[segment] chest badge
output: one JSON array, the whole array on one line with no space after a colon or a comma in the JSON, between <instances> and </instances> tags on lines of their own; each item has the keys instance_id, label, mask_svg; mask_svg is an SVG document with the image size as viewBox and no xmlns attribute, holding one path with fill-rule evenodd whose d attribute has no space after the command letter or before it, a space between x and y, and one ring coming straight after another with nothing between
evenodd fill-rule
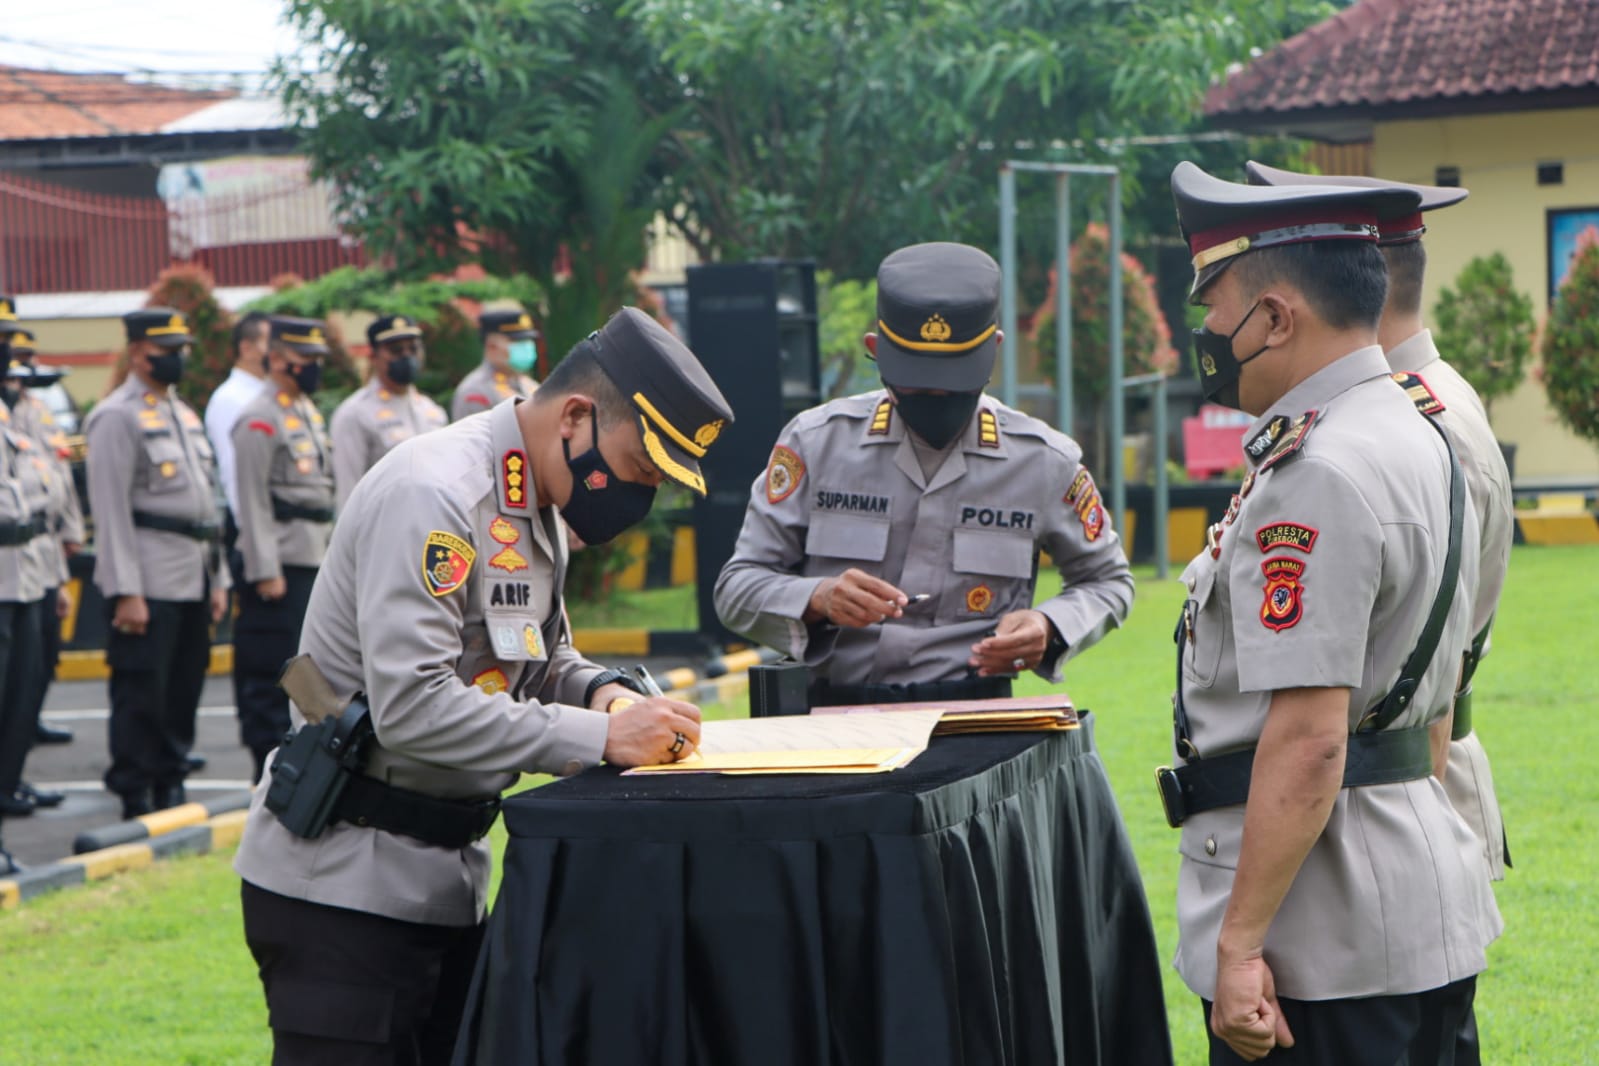
<instances>
[{"instance_id":1,"label":"chest badge","mask_svg":"<svg viewBox=\"0 0 1599 1066\"><path fill-rule=\"evenodd\" d=\"M978 614L985 613L993 605L994 595L992 589L986 584L979 584L968 591L965 600L967 611Z\"/></svg>"},{"instance_id":2,"label":"chest badge","mask_svg":"<svg viewBox=\"0 0 1599 1066\"><path fill-rule=\"evenodd\" d=\"M508 680L506 674L498 668L491 668L474 676L472 683L485 693L491 695L507 691L508 687Z\"/></svg>"},{"instance_id":3,"label":"chest badge","mask_svg":"<svg viewBox=\"0 0 1599 1066\"><path fill-rule=\"evenodd\" d=\"M489 530L490 537L503 547L489 559L489 567L513 573L528 569L528 560L513 547L519 540L521 535L516 526L502 517L496 517L491 524Z\"/></svg>"},{"instance_id":4,"label":"chest badge","mask_svg":"<svg viewBox=\"0 0 1599 1066\"><path fill-rule=\"evenodd\" d=\"M546 657L542 635L537 625L528 623L523 625L523 638L525 649L530 659L541 660Z\"/></svg>"},{"instance_id":5,"label":"chest badge","mask_svg":"<svg viewBox=\"0 0 1599 1066\"><path fill-rule=\"evenodd\" d=\"M425 543L422 567L425 584L431 594L436 597L445 596L459 588L468 576L475 557L475 551L467 541L450 533L435 530L429 533Z\"/></svg>"}]
</instances>

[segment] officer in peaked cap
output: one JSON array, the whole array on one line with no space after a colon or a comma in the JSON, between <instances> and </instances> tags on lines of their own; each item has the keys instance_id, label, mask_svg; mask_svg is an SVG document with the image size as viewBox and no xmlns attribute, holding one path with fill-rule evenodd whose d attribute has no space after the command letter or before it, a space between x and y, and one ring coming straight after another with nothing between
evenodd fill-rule
<instances>
[{"instance_id":1,"label":"officer in peaked cap","mask_svg":"<svg viewBox=\"0 0 1599 1066\"><path fill-rule=\"evenodd\" d=\"M1183 578L1190 592L1179 628L1179 686L1174 698L1177 768L1158 773L1169 822L1181 826L1177 970L1208 1012L1212 1064L1243 1061L1459 1063L1448 1040L1467 1015L1487 944L1501 931L1481 849L1436 780L1460 656L1467 644L1478 559L1476 518L1464 504L1464 481L1445 437L1392 378L1377 337L1388 285L1378 239L1382 222L1414 214L1421 200L1415 190L1318 185L1271 188L1226 183L1185 162L1171 176L1178 218L1194 259L1194 299L1208 309L1194 342L1205 394L1255 415L1243 448L1252 469Z\"/></svg>"},{"instance_id":2,"label":"officer in peaked cap","mask_svg":"<svg viewBox=\"0 0 1599 1066\"><path fill-rule=\"evenodd\" d=\"M314 319L274 315L269 330L267 386L241 412L232 430L239 511L237 547L244 563L235 633L234 679L242 742L251 749L258 779L264 759L289 726L288 700L276 683L280 667L294 652L316 574L327 549L335 510L333 446L314 398L328 351L325 323Z\"/></svg>"},{"instance_id":3,"label":"officer in peaked cap","mask_svg":"<svg viewBox=\"0 0 1599 1066\"><path fill-rule=\"evenodd\" d=\"M481 934L489 876L489 849L480 841L498 810L498 795L522 772L572 773L603 760L625 766L679 759L698 743L700 711L688 703L640 694L624 676L588 661L572 645L562 595L568 560L563 520L591 545L608 541L645 516L663 479L705 492L700 460L734 414L688 348L636 308L625 308L567 355L535 394L398 445L375 464L350 494L315 586L300 642L342 699L365 691L380 746L335 810L336 822L316 840L298 838L263 805L270 780L257 789L235 866L244 879L244 925L271 1004L299 1003L330 983L344 987L349 1003L404 1003L376 1030L370 1010L319 1012L315 1020L274 1008L271 1021L279 1061L345 1064L352 1040L384 1045L383 1062L447 1062Z\"/></svg>"},{"instance_id":4,"label":"officer in peaked cap","mask_svg":"<svg viewBox=\"0 0 1599 1066\"><path fill-rule=\"evenodd\" d=\"M416 320L402 314L377 317L366 330L370 347L369 378L365 386L350 395L335 409L331 422L337 502L341 508L361 477L388 451L404 440L447 424L445 410L413 386L425 355L421 329Z\"/></svg>"},{"instance_id":5,"label":"officer in peaked cap","mask_svg":"<svg viewBox=\"0 0 1599 1066\"><path fill-rule=\"evenodd\" d=\"M96 533L95 581L112 613L106 653L111 672L110 766L105 775L106 786L122 798L124 818L183 803L188 749L193 744L195 716L209 659L211 629L226 607L229 578L220 549L219 483L212 450L199 417L176 393L193 339L183 314L158 306L125 314L128 378L93 409L86 424L88 485Z\"/></svg>"},{"instance_id":6,"label":"officer in peaked cap","mask_svg":"<svg viewBox=\"0 0 1599 1066\"><path fill-rule=\"evenodd\" d=\"M451 405L452 421L489 409L510 396L527 397L538 386L530 375L537 363L537 341L540 335L529 313L519 308L484 310L478 319L484 352L483 362L464 377L457 386Z\"/></svg>"}]
</instances>

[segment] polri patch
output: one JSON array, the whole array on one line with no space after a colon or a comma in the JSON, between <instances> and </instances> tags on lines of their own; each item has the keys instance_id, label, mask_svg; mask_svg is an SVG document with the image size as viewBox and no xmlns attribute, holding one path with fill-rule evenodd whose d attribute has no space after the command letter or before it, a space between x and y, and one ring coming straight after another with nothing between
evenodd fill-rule
<instances>
[{"instance_id":1,"label":"polri patch","mask_svg":"<svg viewBox=\"0 0 1599 1066\"><path fill-rule=\"evenodd\" d=\"M1271 558L1261 564L1266 580L1261 615L1262 624L1274 631L1282 631L1298 624L1303 614L1303 588L1299 580L1305 568L1304 561L1285 558Z\"/></svg>"},{"instance_id":2,"label":"polri patch","mask_svg":"<svg viewBox=\"0 0 1599 1066\"><path fill-rule=\"evenodd\" d=\"M986 584L980 584L968 590L965 601L966 607L969 612L981 614L987 612L993 603L994 594L991 588Z\"/></svg>"},{"instance_id":3,"label":"polri patch","mask_svg":"<svg viewBox=\"0 0 1599 1066\"><path fill-rule=\"evenodd\" d=\"M1319 534L1318 530L1303 524L1294 522L1275 522L1262 527L1256 532L1255 537L1262 552L1266 553L1280 547L1290 548L1309 554Z\"/></svg>"},{"instance_id":4,"label":"polri patch","mask_svg":"<svg viewBox=\"0 0 1599 1066\"><path fill-rule=\"evenodd\" d=\"M502 477L504 484L504 505L508 508L527 509L526 484L526 471L527 463L525 453L519 449L511 449L506 451L502 457Z\"/></svg>"},{"instance_id":5,"label":"polri patch","mask_svg":"<svg viewBox=\"0 0 1599 1066\"><path fill-rule=\"evenodd\" d=\"M429 533L425 543L422 567L425 584L433 596L442 597L461 587L468 575L475 558L475 551L465 539L449 533L435 530Z\"/></svg>"},{"instance_id":6,"label":"polri patch","mask_svg":"<svg viewBox=\"0 0 1599 1066\"><path fill-rule=\"evenodd\" d=\"M1081 468L1077 473L1063 498L1063 502L1070 504L1075 504L1085 491L1094 489L1094 482L1086 468Z\"/></svg>"},{"instance_id":7,"label":"polri patch","mask_svg":"<svg viewBox=\"0 0 1599 1066\"><path fill-rule=\"evenodd\" d=\"M769 463L766 480L766 490L769 503L773 504L780 503L794 493L805 473L806 468L804 462L795 452L783 445L778 445L774 449Z\"/></svg>"}]
</instances>

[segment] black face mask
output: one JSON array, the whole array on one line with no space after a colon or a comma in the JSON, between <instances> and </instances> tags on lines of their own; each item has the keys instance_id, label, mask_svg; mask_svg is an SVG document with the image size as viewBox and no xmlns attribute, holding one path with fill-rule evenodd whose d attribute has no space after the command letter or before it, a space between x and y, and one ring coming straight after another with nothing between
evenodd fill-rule
<instances>
[{"instance_id":1,"label":"black face mask","mask_svg":"<svg viewBox=\"0 0 1599 1066\"><path fill-rule=\"evenodd\" d=\"M1238 359L1233 350L1233 340L1259 306L1258 299L1231 333L1224 336L1204 327L1192 330L1193 345L1196 355L1198 379L1206 400L1233 409L1240 409L1239 384L1241 367L1266 351L1270 345L1264 345L1245 359Z\"/></svg>"},{"instance_id":2,"label":"black face mask","mask_svg":"<svg viewBox=\"0 0 1599 1066\"><path fill-rule=\"evenodd\" d=\"M574 459L571 454L570 441L563 440L563 449L573 481L570 498L560 509L563 519L585 544L594 545L606 543L644 518L651 508L656 491L654 486L624 481L610 469L598 447L597 409L592 423L593 448Z\"/></svg>"},{"instance_id":3,"label":"black face mask","mask_svg":"<svg viewBox=\"0 0 1599 1066\"><path fill-rule=\"evenodd\" d=\"M417 357L411 356L392 357L388 362L387 376L394 384L402 386L410 385L415 381L418 371Z\"/></svg>"},{"instance_id":4,"label":"black face mask","mask_svg":"<svg viewBox=\"0 0 1599 1066\"><path fill-rule=\"evenodd\" d=\"M980 397L979 392L938 394L920 393L902 393L888 386L896 401L896 408L907 426L926 443L936 449L943 449L962 433L970 422Z\"/></svg>"},{"instance_id":5,"label":"black face mask","mask_svg":"<svg viewBox=\"0 0 1599 1066\"><path fill-rule=\"evenodd\" d=\"M171 350L149 357L150 377L158 383L165 385L173 385L181 381L185 368L185 354L180 350Z\"/></svg>"},{"instance_id":6,"label":"black face mask","mask_svg":"<svg viewBox=\"0 0 1599 1066\"><path fill-rule=\"evenodd\" d=\"M322 373L322 365L319 361L289 368L290 375L296 382L302 394L309 395L317 391L320 385Z\"/></svg>"}]
</instances>

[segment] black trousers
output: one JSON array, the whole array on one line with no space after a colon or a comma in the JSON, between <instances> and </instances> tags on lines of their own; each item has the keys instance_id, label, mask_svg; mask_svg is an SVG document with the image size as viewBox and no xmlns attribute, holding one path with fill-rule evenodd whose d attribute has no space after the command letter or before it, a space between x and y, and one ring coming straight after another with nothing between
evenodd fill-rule
<instances>
[{"instance_id":1,"label":"black trousers","mask_svg":"<svg viewBox=\"0 0 1599 1066\"><path fill-rule=\"evenodd\" d=\"M274 1041L273 1066L430 1066L449 1063L483 933L483 926L453 927L413 923L281 896L244 882L241 891L245 935L263 983Z\"/></svg>"},{"instance_id":2,"label":"black trousers","mask_svg":"<svg viewBox=\"0 0 1599 1066\"><path fill-rule=\"evenodd\" d=\"M36 717L35 707L42 682L42 640L38 602L0 601L0 795L11 795L19 785L25 758L33 740Z\"/></svg>"},{"instance_id":3,"label":"black trousers","mask_svg":"<svg viewBox=\"0 0 1599 1066\"><path fill-rule=\"evenodd\" d=\"M119 633L109 622L115 612L115 601L108 602L107 659L110 671L109 767L103 778L108 789L127 799L142 799L151 787L172 788L181 785L187 773L185 758L194 743L197 710L210 658L210 612L208 596L198 601L146 600L150 618L144 634Z\"/></svg>"},{"instance_id":4,"label":"black trousers","mask_svg":"<svg viewBox=\"0 0 1599 1066\"><path fill-rule=\"evenodd\" d=\"M264 601L250 582L238 585L239 611L234 628L234 689L242 743L250 749L255 760L255 780L259 780L265 757L279 744L290 725L288 696L276 684L283 663L297 653L301 630L317 568L287 566L282 569L287 591L281 600Z\"/></svg>"},{"instance_id":5,"label":"black trousers","mask_svg":"<svg viewBox=\"0 0 1599 1066\"><path fill-rule=\"evenodd\" d=\"M1262 1061L1272 1066L1480 1066L1473 1024L1471 1044L1461 1039L1472 1016L1476 977L1415 994L1323 1001L1278 999L1296 1044L1291 1048L1276 1048ZM1211 1066L1233 1066L1247 1062L1209 1031L1211 1002L1202 1000L1205 1026L1209 1039Z\"/></svg>"},{"instance_id":6,"label":"black trousers","mask_svg":"<svg viewBox=\"0 0 1599 1066\"><path fill-rule=\"evenodd\" d=\"M58 585L48 590L39 604L39 622L41 630L41 650L40 654L41 676L34 702L32 720L37 725L58 664L61 647L62 621L55 610L60 589Z\"/></svg>"}]
</instances>

